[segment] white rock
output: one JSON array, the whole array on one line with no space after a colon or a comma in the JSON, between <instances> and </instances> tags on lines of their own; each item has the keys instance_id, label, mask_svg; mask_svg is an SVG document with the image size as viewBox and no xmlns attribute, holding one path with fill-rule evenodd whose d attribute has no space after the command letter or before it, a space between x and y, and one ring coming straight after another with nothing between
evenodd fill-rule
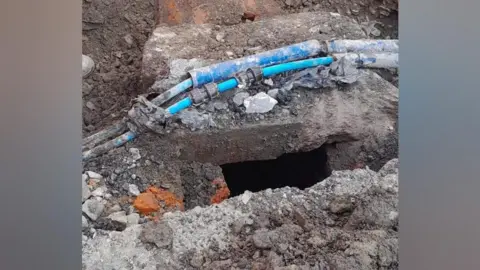
<instances>
[{"instance_id":1,"label":"white rock","mask_svg":"<svg viewBox=\"0 0 480 270\"><path fill-rule=\"evenodd\" d=\"M268 112L273 109L273 107L279 102L264 92L261 92L255 95L256 96L246 98L243 103L246 108L246 113L264 113Z\"/></svg>"},{"instance_id":2,"label":"white rock","mask_svg":"<svg viewBox=\"0 0 480 270\"><path fill-rule=\"evenodd\" d=\"M92 192L92 196L99 197L103 197L106 191L106 188L104 187L100 187L96 189Z\"/></svg>"},{"instance_id":3,"label":"white rock","mask_svg":"<svg viewBox=\"0 0 480 270\"><path fill-rule=\"evenodd\" d=\"M120 211L118 212L116 212L111 214L106 218L125 224L127 224L127 219L126 212L124 211Z\"/></svg>"},{"instance_id":4,"label":"white rock","mask_svg":"<svg viewBox=\"0 0 480 270\"><path fill-rule=\"evenodd\" d=\"M95 64L92 58L88 56L84 55L82 55L82 78L86 78L87 76L91 74L95 67Z\"/></svg>"},{"instance_id":5,"label":"white rock","mask_svg":"<svg viewBox=\"0 0 480 270\"><path fill-rule=\"evenodd\" d=\"M248 202L251 198L253 194L251 193L253 192L251 192L247 190L248 191L246 191L242 194L240 200L241 198L241 201L245 204L249 203Z\"/></svg>"},{"instance_id":6,"label":"white rock","mask_svg":"<svg viewBox=\"0 0 480 270\"><path fill-rule=\"evenodd\" d=\"M137 213L133 213L127 216L127 226L135 225L139 223L140 217L141 216Z\"/></svg>"},{"instance_id":7,"label":"white rock","mask_svg":"<svg viewBox=\"0 0 480 270\"><path fill-rule=\"evenodd\" d=\"M86 201L91 195L90 189L89 188L86 182L86 179L89 177L85 175L82 175L82 203Z\"/></svg>"},{"instance_id":8,"label":"white rock","mask_svg":"<svg viewBox=\"0 0 480 270\"><path fill-rule=\"evenodd\" d=\"M85 201L82 206L82 212L86 214L89 218L95 221L102 213L104 209L104 203L101 201L90 199L86 201Z\"/></svg>"},{"instance_id":9,"label":"white rock","mask_svg":"<svg viewBox=\"0 0 480 270\"><path fill-rule=\"evenodd\" d=\"M274 84L273 80L269 78L269 79L264 80L264 84L270 86L274 86Z\"/></svg>"},{"instance_id":10,"label":"white rock","mask_svg":"<svg viewBox=\"0 0 480 270\"><path fill-rule=\"evenodd\" d=\"M341 15L342 14L331 12L330 11L330 15L334 17L340 17Z\"/></svg>"},{"instance_id":11,"label":"white rock","mask_svg":"<svg viewBox=\"0 0 480 270\"><path fill-rule=\"evenodd\" d=\"M99 174L92 171L87 171L86 174L87 174L89 178L96 179L103 179L103 176Z\"/></svg>"},{"instance_id":12,"label":"white rock","mask_svg":"<svg viewBox=\"0 0 480 270\"><path fill-rule=\"evenodd\" d=\"M137 186L134 184L129 184L129 193L135 196L138 196L140 193L138 186Z\"/></svg>"},{"instance_id":13,"label":"white rock","mask_svg":"<svg viewBox=\"0 0 480 270\"><path fill-rule=\"evenodd\" d=\"M245 99L249 97L250 95L249 93L245 92L240 92L236 94L233 98L233 102L238 106L242 105Z\"/></svg>"},{"instance_id":14,"label":"white rock","mask_svg":"<svg viewBox=\"0 0 480 270\"><path fill-rule=\"evenodd\" d=\"M279 91L279 89L275 88L276 89L272 89L267 92L268 95L275 99L276 99Z\"/></svg>"},{"instance_id":15,"label":"white rock","mask_svg":"<svg viewBox=\"0 0 480 270\"><path fill-rule=\"evenodd\" d=\"M135 161L139 160L141 157L139 149L135 148L130 148L129 151L132 155L132 157L134 160Z\"/></svg>"},{"instance_id":16,"label":"white rock","mask_svg":"<svg viewBox=\"0 0 480 270\"><path fill-rule=\"evenodd\" d=\"M88 226L88 221L82 214L82 228L87 228Z\"/></svg>"},{"instance_id":17,"label":"white rock","mask_svg":"<svg viewBox=\"0 0 480 270\"><path fill-rule=\"evenodd\" d=\"M117 204L115 205L110 208L110 212L117 212L121 211L122 207L121 209L120 205Z\"/></svg>"}]
</instances>

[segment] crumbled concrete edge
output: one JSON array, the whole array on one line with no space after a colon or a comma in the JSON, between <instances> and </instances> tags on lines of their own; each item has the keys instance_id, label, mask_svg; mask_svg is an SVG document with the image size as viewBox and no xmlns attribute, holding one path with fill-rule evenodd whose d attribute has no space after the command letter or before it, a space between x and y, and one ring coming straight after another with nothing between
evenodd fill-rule
<instances>
[{"instance_id":1,"label":"crumbled concrete edge","mask_svg":"<svg viewBox=\"0 0 480 270\"><path fill-rule=\"evenodd\" d=\"M306 190L287 187L275 190L267 190L256 193L246 192L242 195L227 200L220 204L202 208L198 207L186 212L167 213L159 223L132 226L121 232L98 231L94 237L83 241L83 269L192 269L228 269L232 268L249 269L253 267L300 267L288 269L319 269L325 267L340 269L398 269L398 158L388 162L378 173L368 169L358 169L350 171L334 171L330 177Z\"/></svg>"}]
</instances>

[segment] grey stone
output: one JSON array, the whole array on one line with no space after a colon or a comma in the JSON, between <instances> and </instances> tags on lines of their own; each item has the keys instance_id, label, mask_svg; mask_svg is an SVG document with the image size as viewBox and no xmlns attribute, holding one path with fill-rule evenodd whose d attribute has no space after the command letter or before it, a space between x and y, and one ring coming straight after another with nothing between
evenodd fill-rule
<instances>
[{"instance_id":1,"label":"grey stone","mask_svg":"<svg viewBox=\"0 0 480 270\"><path fill-rule=\"evenodd\" d=\"M117 212L121 211L121 209L120 205L116 204L115 205L111 207L109 211L112 212Z\"/></svg>"},{"instance_id":2,"label":"grey stone","mask_svg":"<svg viewBox=\"0 0 480 270\"><path fill-rule=\"evenodd\" d=\"M83 229L88 228L89 224L88 225L88 221L82 214L82 227Z\"/></svg>"},{"instance_id":3,"label":"grey stone","mask_svg":"<svg viewBox=\"0 0 480 270\"><path fill-rule=\"evenodd\" d=\"M267 92L268 95L275 99L276 99L279 91L279 89L275 88L276 89L272 89Z\"/></svg>"},{"instance_id":4,"label":"grey stone","mask_svg":"<svg viewBox=\"0 0 480 270\"><path fill-rule=\"evenodd\" d=\"M128 189L130 194L136 196L138 196L140 193L138 186L134 184L129 184L129 185Z\"/></svg>"},{"instance_id":5,"label":"grey stone","mask_svg":"<svg viewBox=\"0 0 480 270\"><path fill-rule=\"evenodd\" d=\"M266 79L262 82L266 85L269 86L274 86L274 83L272 79L270 78Z\"/></svg>"},{"instance_id":6,"label":"grey stone","mask_svg":"<svg viewBox=\"0 0 480 270\"><path fill-rule=\"evenodd\" d=\"M136 161L140 159L141 159L141 157L140 152L138 148L130 148L129 151L132 156L133 160Z\"/></svg>"},{"instance_id":7,"label":"grey stone","mask_svg":"<svg viewBox=\"0 0 480 270\"><path fill-rule=\"evenodd\" d=\"M82 203L86 201L91 195L91 193L89 188L86 182L88 178L89 177L85 174L83 174L82 177Z\"/></svg>"},{"instance_id":8,"label":"grey stone","mask_svg":"<svg viewBox=\"0 0 480 270\"><path fill-rule=\"evenodd\" d=\"M245 92L240 92L236 94L235 95L233 98L233 102L238 106L242 105L245 99L249 97L250 95L249 93Z\"/></svg>"},{"instance_id":9,"label":"grey stone","mask_svg":"<svg viewBox=\"0 0 480 270\"><path fill-rule=\"evenodd\" d=\"M95 179L99 180L103 179L103 176L95 172L91 171L87 171L86 173L90 179Z\"/></svg>"},{"instance_id":10,"label":"grey stone","mask_svg":"<svg viewBox=\"0 0 480 270\"><path fill-rule=\"evenodd\" d=\"M247 190L248 191L246 191L240 196L240 200L244 203L242 204L247 204L253 195L253 193Z\"/></svg>"},{"instance_id":11,"label":"grey stone","mask_svg":"<svg viewBox=\"0 0 480 270\"><path fill-rule=\"evenodd\" d=\"M216 34L216 40L220 42L224 42L224 40L225 36L226 36L224 32L220 32Z\"/></svg>"},{"instance_id":12,"label":"grey stone","mask_svg":"<svg viewBox=\"0 0 480 270\"><path fill-rule=\"evenodd\" d=\"M92 192L91 195L95 197L102 197L104 196L106 191L106 187L102 186L100 187L99 187Z\"/></svg>"},{"instance_id":13,"label":"grey stone","mask_svg":"<svg viewBox=\"0 0 480 270\"><path fill-rule=\"evenodd\" d=\"M98 200L90 199L84 202L82 206L82 212L86 214L89 218L95 221L102 213L104 209L104 204Z\"/></svg>"},{"instance_id":14,"label":"grey stone","mask_svg":"<svg viewBox=\"0 0 480 270\"><path fill-rule=\"evenodd\" d=\"M127 226L131 226L134 225L139 224L140 219L140 215L137 213L132 213L127 216Z\"/></svg>"},{"instance_id":15,"label":"grey stone","mask_svg":"<svg viewBox=\"0 0 480 270\"><path fill-rule=\"evenodd\" d=\"M125 41L129 46L133 45L134 41L134 39L132 35L130 34L128 34L123 37Z\"/></svg>"},{"instance_id":16,"label":"grey stone","mask_svg":"<svg viewBox=\"0 0 480 270\"><path fill-rule=\"evenodd\" d=\"M339 214L349 211L351 211L353 206L352 202L344 198L338 198L334 200L333 200L330 205L330 210L332 213Z\"/></svg>"},{"instance_id":17,"label":"grey stone","mask_svg":"<svg viewBox=\"0 0 480 270\"><path fill-rule=\"evenodd\" d=\"M200 130L214 125L213 121L210 115L206 114L203 114L197 111L198 110L185 110L179 113L179 117L182 123L188 127L193 130Z\"/></svg>"},{"instance_id":18,"label":"grey stone","mask_svg":"<svg viewBox=\"0 0 480 270\"><path fill-rule=\"evenodd\" d=\"M252 238L255 246L256 247L260 249L266 249L272 247L273 243L272 244L272 240L270 237L269 231L265 229L260 229L255 232Z\"/></svg>"},{"instance_id":19,"label":"grey stone","mask_svg":"<svg viewBox=\"0 0 480 270\"><path fill-rule=\"evenodd\" d=\"M204 257L201 253L197 252L192 256L192 257L190 261L190 265L196 268L201 268L203 266L204 262Z\"/></svg>"},{"instance_id":20,"label":"grey stone","mask_svg":"<svg viewBox=\"0 0 480 270\"><path fill-rule=\"evenodd\" d=\"M86 55L82 55L82 77L85 78L89 76L93 71L95 67L95 64L92 58Z\"/></svg>"},{"instance_id":21,"label":"grey stone","mask_svg":"<svg viewBox=\"0 0 480 270\"><path fill-rule=\"evenodd\" d=\"M121 211L117 212L110 214L107 218L118 222L123 224L127 224L127 219L126 212L124 211Z\"/></svg>"},{"instance_id":22,"label":"grey stone","mask_svg":"<svg viewBox=\"0 0 480 270\"><path fill-rule=\"evenodd\" d=\"M265 93L261 92L252 97L249 97L244 100L244 105L246 108L246 113L264 113L268 112L273 109L273 108L278 102L274 99Z\"/></svg>"},{"instance_id":23,"label":"grey stone","mask_svg":"<svg viewBox=\"0 0 480 270\"><path fill-rule=\"evenodd\" d=\"M228 108L228 104L226 102L220 101L215 101L213 104L214 108L219 111L222 111L227 109Z\"/></svg>"},{"instance_id":24,"label":"grey stone","mask_svg":"<svg viewBox=\"0 0 480 270\"><path fill-rule=\"evenodd\" d=\"M154 244L159 248L168 248L171 246L173 239L173 231L166 223L162 222L151 222L144 225L142 233L141 238L143 242Z\"/></svg>"}]
</instances>

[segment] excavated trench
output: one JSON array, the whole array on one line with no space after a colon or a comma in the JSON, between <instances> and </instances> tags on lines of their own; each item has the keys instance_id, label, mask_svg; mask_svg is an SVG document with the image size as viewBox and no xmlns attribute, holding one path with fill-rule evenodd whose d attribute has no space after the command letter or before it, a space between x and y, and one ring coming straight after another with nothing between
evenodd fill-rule
<instances>
[{"instance_id":1,"label":"excavated trench","mask_svg":"<svg viewBox=\"0 0 480 270\"><path fill-rule=\"evenodd\" d=\"M398 155L396 150L389 154L390 149L381 145L372 144L375 149L361 145L351 147L348 143L340 144L337 151L328 152L333 144L328 144L309 152L286 153L275 159L237 162L211 166L206 164L196 165L181 161L172 162L157 155L165 150L153 148L138 141L128 144L125 149L121 149L85 164L85 171L95 171L105 176L109 192L113 195L106 207L112 209L117 205L130 214L133 200L128 201L132 196L128 189L129 185L137 185L141 193L150 186L160 186L183 198L186 209L209 205L216 189L211 181L223 176L232 198L247 191L256 192L270 188L274 189L288 186L303 189L310 187L330 176L332 169L352 169L356 166L364 167L372 164L381 163L375 153L380 152L387 157L385 161ZM84 101L83 124L84 135L91 134L114 122L124 115L124 110L130 106L130 100L145 91L140 78L143 46L155 25L153 7L159 3L155 0L135 1L126 7L119 7L120 3L104 0L84 2L84 18L83 53L92 56L97 64L95 72L83 82L83 97ZM286 13L311 12L319 9L335 12L350 5L339 1L330 1L331 7L324 6L324 1L303 1L311 4L288 8L282 7ZM384 25L378 26L382 34L371 38L396 38L398 34L397 26L398 20L396 11L392 10L389 16L383 16L379 21ZM139 148L142 158L133 165L125 165L125 160L130 160L129 148ZM371 10L363 6L361 12L354 17L366 17ZM108 226L98 223L92 227L108 230ZM370 163L356 164L357 157ZM124 9L123 13L114 13L114 7ZM102 215L107 216L108 208ZM158 144L158 139L150 144ZM395 80L387 78L390 82ZM332 163L337 165L332 168Z\"/></svg>"},{"instance_id":2,"label":"excavated trench","mask_svg":"<svg viewBox=\"0 0 480 270\"><path fill-rule=\"evenodd\" d=\"M328 177L332 173L327 162L327 156L326 147L324 146L309 152L301 152L284 154L276 159L256 161L248 161L221 165L222 171L232 196L236 196L242 194L246 191L256 192L264 190L269 188L274 189L288 186L303 189L310 187Z\"/></svg>"}]
</instances>

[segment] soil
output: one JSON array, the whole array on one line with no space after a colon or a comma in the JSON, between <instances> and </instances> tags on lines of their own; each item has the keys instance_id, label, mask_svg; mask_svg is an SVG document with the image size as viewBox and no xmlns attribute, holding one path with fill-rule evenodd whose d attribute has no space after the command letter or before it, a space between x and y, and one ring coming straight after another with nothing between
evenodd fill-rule
<instances>
[{"instance_id":1,"label":"soil","mask_svg":"<svg viewBox=\"0 0 480 270\"><path fill-rule=\"evenodd\" d=\"M130 107L130 101L139 94L138 90L142 57L143 46L154 26L155 6L155 0L126 1L110 0L83 0L83 20L82 53L91 57L96 62L96 70L83 83L83 130L84 136L109 125L125 115L125 111ZM87 108L87 102L91 103Z\"/></svg>"}]
</instances>

